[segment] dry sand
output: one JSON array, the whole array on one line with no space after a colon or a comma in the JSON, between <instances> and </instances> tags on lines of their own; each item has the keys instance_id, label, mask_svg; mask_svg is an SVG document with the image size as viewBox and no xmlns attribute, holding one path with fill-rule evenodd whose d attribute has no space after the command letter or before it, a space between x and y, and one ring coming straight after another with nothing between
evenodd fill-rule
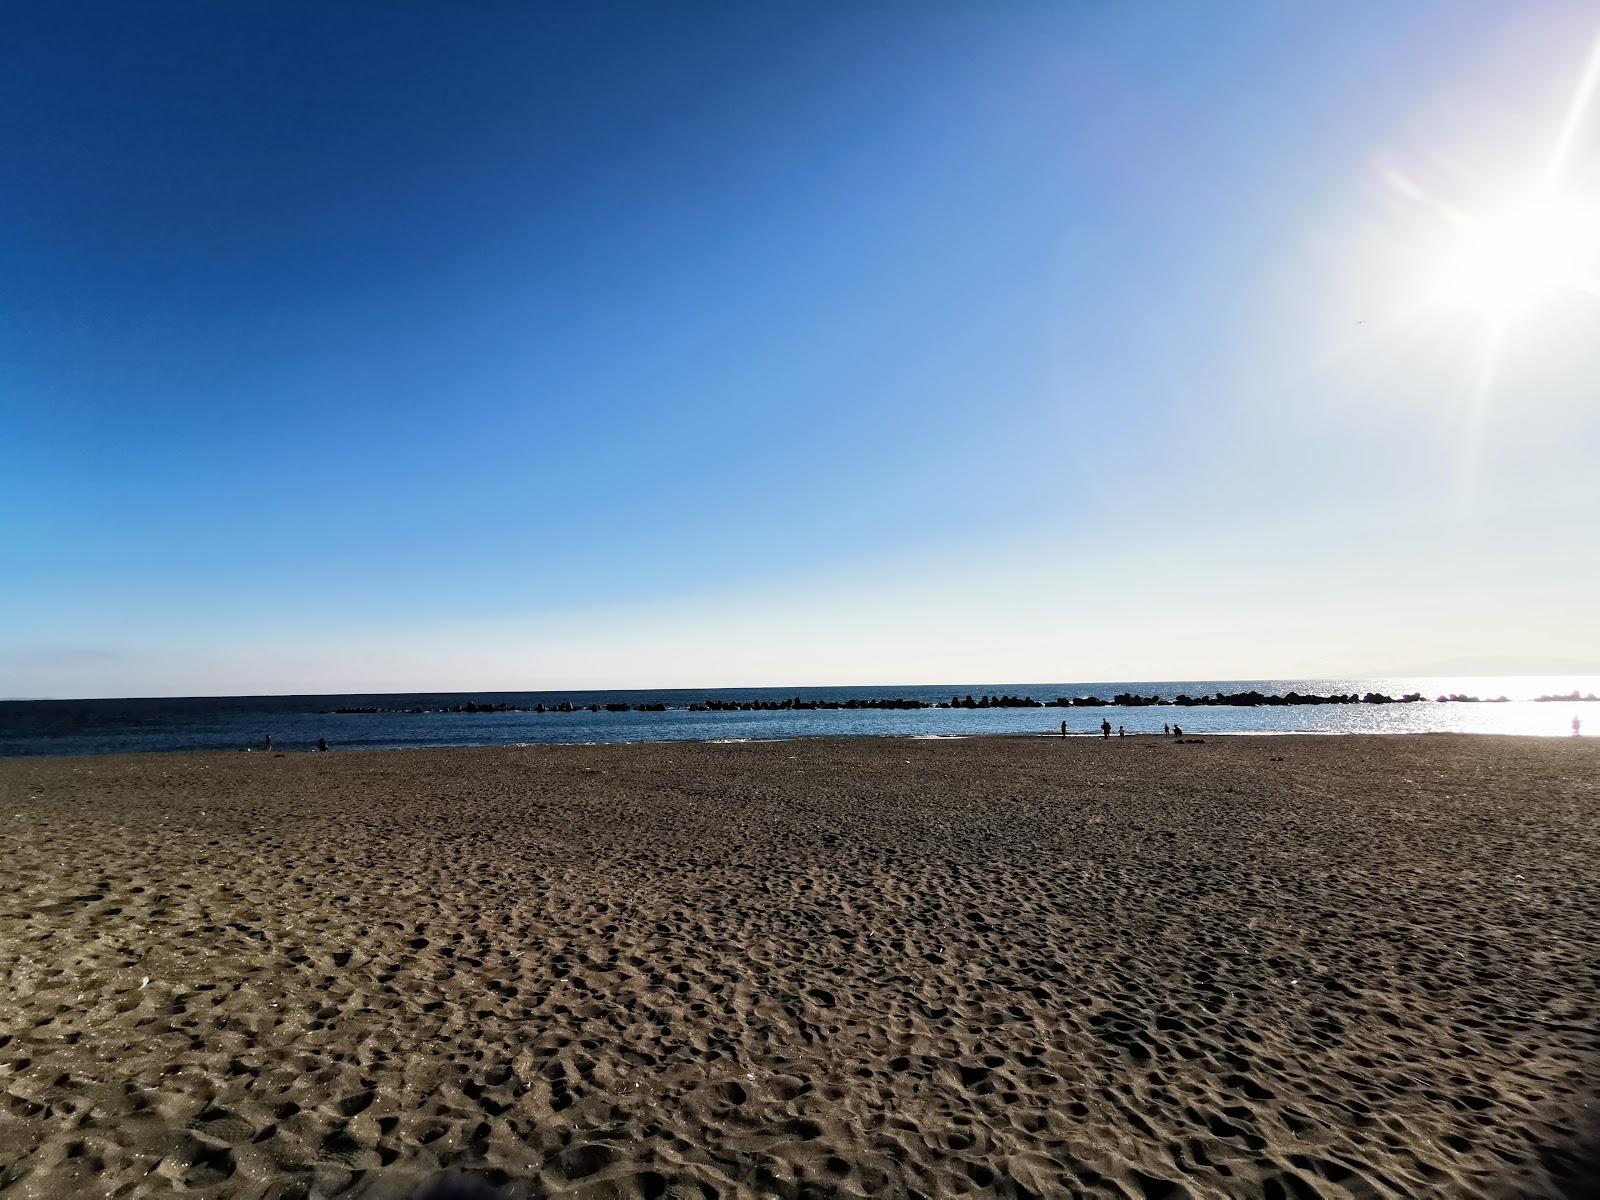
<instances>
[{"instance_id":1,"label":"dry sand","mask_svg":"<svg viewBox=\"0 0 1600 1200\"><path fill-rule=\"evenodd\" d=\"M1152 739L878 740L270 755L265 753L0 761L0 1197L390 1195L453 1171L516 1195L728 1197L994 1194L1022 1196L1538 1196L1591 1194L1600 1098L1600 743L1441 737L1208 739L1202 746Z\"/></svg>"}]
</instances>

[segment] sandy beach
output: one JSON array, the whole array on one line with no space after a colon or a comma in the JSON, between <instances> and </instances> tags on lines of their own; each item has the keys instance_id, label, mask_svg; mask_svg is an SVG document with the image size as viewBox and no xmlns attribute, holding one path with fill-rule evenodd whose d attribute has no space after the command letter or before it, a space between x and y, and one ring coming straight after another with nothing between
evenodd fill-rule
<instances>
[{"instance_id":1,"label":"sandy beach","mask_svg":"<svg viewBox=\"0 0 1600 1200\"><path fill-rule=\"evenodd\" d=\"M236 753L0 761L0 1196L33 1199L85 1196L403 1196L451 1177L462 1194L707 1197L1014 1196L1236 1197L1575 1196L1596 1194L1600 1114L1600 742L1431 736L1318 738L860 740L304 754Z\"/></svg>"}]
</instances>

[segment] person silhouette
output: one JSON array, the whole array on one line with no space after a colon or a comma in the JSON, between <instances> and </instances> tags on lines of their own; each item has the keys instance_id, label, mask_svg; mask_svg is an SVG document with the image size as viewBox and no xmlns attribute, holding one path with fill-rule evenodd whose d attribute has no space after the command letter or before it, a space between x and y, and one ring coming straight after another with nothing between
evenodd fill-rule
<instances>
[{"instance_id":1,"label":"person silhouette","mask_svg":"<svg viewBox=\"0 0 1600 1200\"><path fill-rule=\"evenodd\" d=\"M1125 729L1123 725L1119 724L1117 728L1119 738L1126 736Z\"/></svg>"},{"instance_id":2,"label":"person silhouette","mask_svg":"<svg viewBox=\"0 0 1600 1200\"><path fill-rule=\"evenodd\" d=\"M270 733L265 736L264 745L264 749L268 751L272 750L273 746L272 736Z\"/></svg>"},{"instance_id":3,"label":"person silhouette","mask_svg":"<svg viewBox=\"0 0 1600 1200\"><path fill-rule=\"evenodd\" d=\"M324 737L319 737L316 749L320 752L325 752L328 750L328 746Z\"/></svg>"},{"instance_id":4,"label":"person silhouette","mask_svg":"<svg viewBox=\"0 0 1600 1200\"><path fill-rule=\"evenodd\" d=\"M1060 724L1060 730L1061 736L1064 740L1068 735L1068 725L1066 720L1062 720Z\"/></svg>"},{"instance_id":5,"label":"person silhouette","mask_svg":"<svg viewBox=\"0 0 1600 1200\"><path fill-rule=\"evenodd\" d=\"M1576 737L1581 735L1581 721L1579 717L1573 716L1571 724L1572 736Z\"/></svg>"},{"instance_id":6,"label":"person silhouette","mask_svg":"<svg viewBox=\"0 0 1600 1200\"><path fill-rule=\"evenodd\" d=\"M1180 726L1173 724L1172 729L1172 733L1175 738L1182 738L1182 731Z\"/></svg>"},{"instance_id":7,"label":"person silhouette","mask_svg":"<svg viewBox=\"0 0 1600 1200\"><path fill-rule=\"evenodd\" d=\"M1167 736L1171 732L1169 724L1164 723L1163 728L1163 734Z\"/></svg>"},{"instance_id":8,"label":"person silhouette","mask_svg":"<svg viewBox=\"0 0 1600 1200\"><path fill-rule=\"evenodd\" d=\"M1109 739L1111 732L1111 725L1107 719L1103 719L1101 725L1103 739Z\"/></svg>"}]
</instances>

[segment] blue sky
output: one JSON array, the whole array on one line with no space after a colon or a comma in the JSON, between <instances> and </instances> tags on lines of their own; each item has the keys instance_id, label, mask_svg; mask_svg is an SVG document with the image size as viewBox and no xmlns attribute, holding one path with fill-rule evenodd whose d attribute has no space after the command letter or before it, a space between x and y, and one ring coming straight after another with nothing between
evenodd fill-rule
<instances>
[{"instance_id":1,"label":"blue sky","mask_svg":"<svg viewBox=\"0 0 1600 1200\"><path fill-rule=\"evenodd\" d=\"M53 695L1227 677L1477 668L1590 670L1599 659L1595 380L1600 379L1600 298L1551 287L1507 318L1438 294L1436 261L1461 259L1455 210L1492 214L1540 172L1600 29L1590 6L1457 3L1431 4L637 6L189 4L37 5L15 18L0 86L0 288L0 695ZM1600 193L1600 119L1577 123L1561 189L1585 212ZM1558 254L1587 268L1593 244ZM1493 385L1481 382L1494 329Z\"/></svg>"}]
</instances>

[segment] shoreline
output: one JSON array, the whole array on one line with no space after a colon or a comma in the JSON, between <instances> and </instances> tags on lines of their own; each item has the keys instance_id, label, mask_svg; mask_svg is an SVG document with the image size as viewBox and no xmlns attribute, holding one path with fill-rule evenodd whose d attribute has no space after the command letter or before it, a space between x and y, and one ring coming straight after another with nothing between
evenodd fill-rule
<instances>
[{"instance_id":1,"label":"shoreline","mask_svg":"<svg viewBox=\"0 0 1600 1200\"><path fill-rule=\"evenodd\" d=\"M563 748L656 747L793 743L906 741L913 742L1067 740L1177 741L1174 735L1144 730L1104 738L1099 729L1069 730L1065 740L1058 729L1034 731L984 731L969 733L801 733L774 737L690 738L664 738L631 740L483 742L333 746L325 753L343 755L389 753L513 750L550 747ZM1494 739L1558 743L1594 740L1588 735L1489 730L1481 731L1441 730L1187 730L1183 737L1218 740L1307 738L1322 739L1442 739L1449 738ZM71 759L99 761L150 756L214 755L228 757L244 754L269 756L304 755L319 756L322 752L301 743L283 743L268 750L259 746L237 747L185 747L157 750L0 754L0 763Z\"/></svg>"}]
</instances>

